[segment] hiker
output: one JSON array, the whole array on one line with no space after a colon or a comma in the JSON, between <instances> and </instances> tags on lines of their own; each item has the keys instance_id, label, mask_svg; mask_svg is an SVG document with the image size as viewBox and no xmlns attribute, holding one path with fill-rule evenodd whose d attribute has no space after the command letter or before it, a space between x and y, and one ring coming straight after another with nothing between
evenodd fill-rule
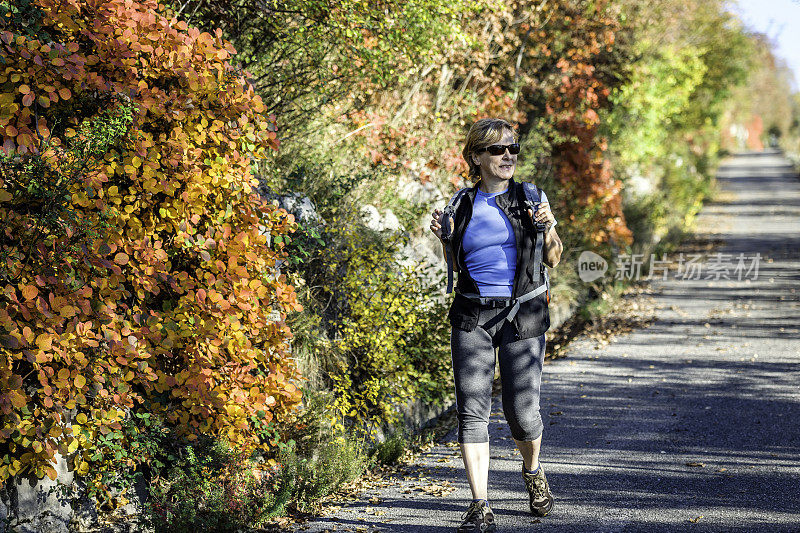
<instances>
[{"instance_id":1,"label":"hiker","mask_svg":"<svg viewBox=\"0 0 800 533\"><path fill-rule=\"evenodd\" d=\"M458 532L495 531L494 515L487 499L489 460L488 426L496 356L499 361L504 415L522 457L522 476L529 495L530 512L535 516L545 516L551 511L554 501L544 472L538 461L543 425L539 409L539 395L545 347L545 332L549 327L549 279L545 265L552 268L559 263L563 247L555 229L556 223L545 194L533 184L517 182L513 177L520 148L515 130L509 122L495 117L477 120L470 128L462 153L468 164L470 178L478 180L474 186L460 190L444 210L434 209L430 228L442 242L448 264L448 292L452 291L452 270L458 271L456 290L448 316L451 326L451 348L458 420L458 439L473 499L463 517Z\"/></svg>"}]
</instances>

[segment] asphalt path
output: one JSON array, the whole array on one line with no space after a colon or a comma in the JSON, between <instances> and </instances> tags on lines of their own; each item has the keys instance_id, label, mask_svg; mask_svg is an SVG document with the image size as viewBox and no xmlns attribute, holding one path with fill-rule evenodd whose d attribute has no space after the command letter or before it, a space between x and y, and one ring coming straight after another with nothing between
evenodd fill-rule
<instances>
[{"instance_id":1,"label":"asphalt path","mask_svg":"<svg viewBox=\"0 0 800 533\"><path fill-rule=\"evenodd\" d=\"M520 472L521 459L502 414L501 397L494 397L490 427L489 499L501 532L800 532L800 276L800 180L786 160L776 153L749 153L727 159L716 174L720 194L700 211L697 240L718 243L698 258L685 248L683 272L679 273L674 262L665 279L653 280L646 291L656 315L651 325L600 343L585 336L573 340L563 357L544 366L541 409L545 425L541 459L557 501L552 514L540 520L527 511L527 496ZM328 508L327 515L296 527L294 531L454 532L471 497L454 429L401 474L363 492L357 499ZM700 273L685 266L693 257ZM678 260L678 251L665 259Z\"/></svg>"}]
</instances>

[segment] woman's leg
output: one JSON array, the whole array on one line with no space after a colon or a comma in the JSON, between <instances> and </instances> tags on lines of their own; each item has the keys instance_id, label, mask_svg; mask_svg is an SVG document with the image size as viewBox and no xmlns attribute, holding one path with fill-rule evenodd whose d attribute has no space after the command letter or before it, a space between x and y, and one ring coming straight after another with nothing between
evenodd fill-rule
<instances>
[{"instance_id":1,"label":"woman's leg","mask_svg":"<svg viewBox=\"0 0 800 533\"><path fill-rule=\"evenodd\" d=\"M453 366L458 420L458 438L466 471L473 497L487 499L487 491L489 460L489 448L488 425L491 406L491 396L496 356L491 337L487 331L479 326L469 332L453 327L451 333L451 353Z\"/></svg>"},{"instance_id":2,"label":"woman's leg","mask_svg":"<svg viewBox=\"0 0 800 533\"><path fill-rule=\"evenodd\" d=\"M465 468L473 499L479 498L488 500L488 491L487 487L488 483L489 457L489 442L483 443L460 443L460 447Z\"/></svg>"},{"instance_id":3,"label":"woman's leg","mask_svg":"<svg viewBox=\"0 0 800 533\"><path fill-rule=\"evenodd\" d=\"M514 439L516 444L522 455L525 468L529 470L535 470L539 464L538 458L541 444L542 436L540 435L536 440L522 441Z\"/></svg>"},{"instance_id":4,"label":"woman's leg","mask_svg":"<svg viewBox=\"0 0 800 533\"><path fill-rule=\"evenodd\" d=\"M530 470L537 468L543 425L539 409L539 401L542 369L545 349L544 335L530 339L513 340L513 327L509 324L504 333L508 332L499 346L498 355L502 385L502 394L504 414L511 430L512 435L522 455L525 467Z\"/></svg>"}]
</instances>

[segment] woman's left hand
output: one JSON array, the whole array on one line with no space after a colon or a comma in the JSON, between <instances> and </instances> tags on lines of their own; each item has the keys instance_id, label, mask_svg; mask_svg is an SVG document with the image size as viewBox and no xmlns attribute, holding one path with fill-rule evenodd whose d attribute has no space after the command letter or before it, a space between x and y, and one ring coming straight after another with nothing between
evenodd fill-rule
<instances>
[{"instance_id":1,"label":"woman's left hand","mask_svg":"<svg viewBox=\"0 0 800 533\"><path fill-rule=\"evenodd\" d=\"M550 209L550 205L549 202L543 202L538 205L539 206L535 214L531 209L527 209L527 210L533 221L541 223L546 224L549 229L555 221L555 217Z\"/></svg>"}]
</instances>

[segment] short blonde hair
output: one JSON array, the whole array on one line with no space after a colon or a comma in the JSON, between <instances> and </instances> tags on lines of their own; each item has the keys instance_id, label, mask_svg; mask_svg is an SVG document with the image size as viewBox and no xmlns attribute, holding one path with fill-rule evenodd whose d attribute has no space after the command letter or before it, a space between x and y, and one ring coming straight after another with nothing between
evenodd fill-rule
<instances>
[{"instance_id":1,"label":"short blonde hair","mask_svg":"<svg viewBox=\"0 0 800 533\"><path fill-rule=\"evenodd\" d=\"M518 141L517 133L513 125L504 119L496 118L484 118L476 121L471 127L466 137L465 144L461 154L469 166L469 177L473 179L480 177L480 169L479 165L475 165L470 156L475 150L494 144L501 140L506 129L510 131L514 138L514 142Z\"/></svg>"}]
</instances>

